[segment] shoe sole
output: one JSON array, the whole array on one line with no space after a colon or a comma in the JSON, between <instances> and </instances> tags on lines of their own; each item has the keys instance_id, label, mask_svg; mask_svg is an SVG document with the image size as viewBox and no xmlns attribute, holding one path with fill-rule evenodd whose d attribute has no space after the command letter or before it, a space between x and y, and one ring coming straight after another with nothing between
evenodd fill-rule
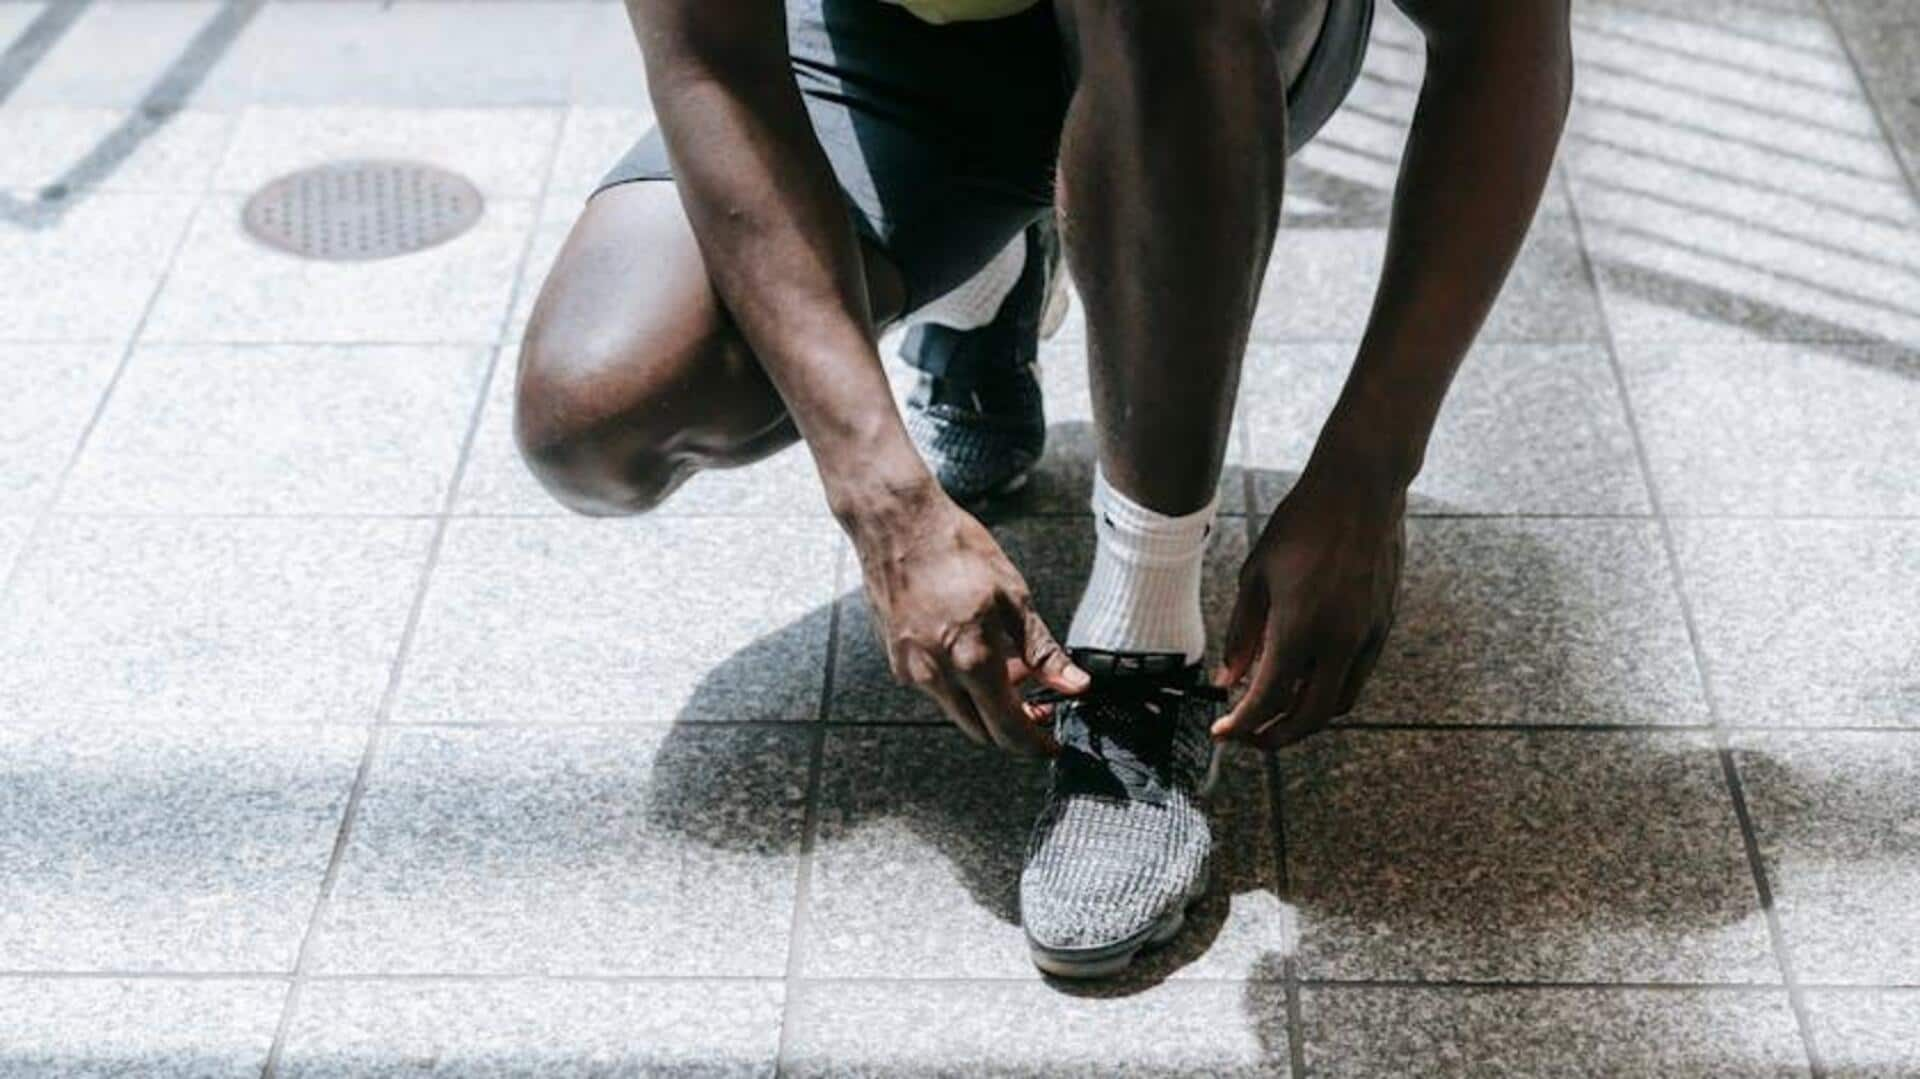
<instances>
[{"instance_id":1,"label":"shoe sole","mask_svg":"<svg viewBox=\"0 0 1920 1079\"><path fill-rule=\"evenodd\" d=\"M1138 954L1166 943L1175 937L1184 926L1187 906L1195 900L1190 900L1146 929L1123 941L1096 949L1055 950L1029 941L1032 960L1041 971L1056 977L1073 980L1087 980L1105 978L1119 974L1132 964Z\"/></svg>"}]
</instances>

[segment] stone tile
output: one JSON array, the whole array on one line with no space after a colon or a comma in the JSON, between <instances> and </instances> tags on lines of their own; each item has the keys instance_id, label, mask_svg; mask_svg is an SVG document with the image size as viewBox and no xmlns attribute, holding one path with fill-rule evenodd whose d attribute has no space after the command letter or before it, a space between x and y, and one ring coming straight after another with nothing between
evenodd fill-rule
<instances>
[{"instance_id":1,"label":"stone tile","mask_svg":"<svg viewBox=\"0 0 1920 1079\"><path fill-rule=\"evenodd\" d=\"M1424 71L1425 47L1420 33L1389 4L1375 9L1373 31L1360 76L1341 105L1311 140L1288 160L1284 229L1378 229L1387 226L1394 185ZM1282 250L1297 237L1295 233L1282 232Z\"/></svg>"},{"instance_id":2,"label":"stone tile","mask_svg":"<svg viewBox=\"0 0 1920 1079\"><path fill-rule=\"evenodd\" d=\"M122 349L116 345L76 345L0 344L0 463L0 511L24 513L39 510L49 498L120 359Z\"/></svg>"},{"instance_id":3,"label":"stone tile","mask_svg":"<svg viewBox=\"0 0 1920 1079\"><path fill-rule=\"evenodd\" d=\"M64 494L62 509L127 513L431 513L442 507L492 351L482 347L153 346L138 347Z\"/></svg>"},{"instance_id":4,"label":"stone tile","mask_svg":"<svg viewBox=\"0 0 1920 1079\"><path fill-rule=\"evenodd\" d=\"M798 989L781 1073L799 1076L1103 1076L1269 1076L1285 1073L1288 1063L1283 993L1278 985L1222 982L1169 983L1142 990L1064 992L1047 984L914 983L910 984L837 983L805 985Z\"/></svg>"},{"instance_id":5,"label":"stone tile","mask_svg":"<svg viewBox=\"0 0 1920 1079\"><path fill-rule=\"evenodd\" d=\"M331 902L323 915L314 956L317 969L329 973L564 973L778 977L785 969L806 785L807 733L796 729L660 727L630 729L396 730L388 736L368 782Z\"/></svg>"},{"instance_id":6,"label":"stone tile","mask_svg":"<svg viewBox=\"0 0 1920 1079\"><path fill-rule=\"evenodd\" d=\"M854 560L849 559L841 586L830 722L860 722L947 723L935 705L915 690L894 684ZM1095 537L1091 517L1014 518L995 526L995 534L1006 553L1025 576L1036 607L1056 637L1064 640L1093 560ZM1203 612L1208 622L1210 646L1217 651L1236 597L1237 574L1248 552L1244 518L1222 517L1215 531L1203 580Z\"/></svg>"},{"instance_id":7,"label":"stone tile","mask_svg":"<svg viewBox=\"0 0 1920 1079\"><path fill-rule=\"evenodd\" d=\"M1291 893L1300 916L1300 973L1307 978L1430 980L1775 982L1778 972L1716 751L1705 734L1454 731L1430 732L1348 730L1321 734L1281 760Z\"/></svg>"},{"instance_id":8,"label":"stone tile","mask_svg":"<svg viewBox=\"0 0 1920 1079\"><path fill-rule=\"evenodd\" d=\"M53 184L90 191L196 192L205 189L231 130L232 116L204 110L189 110L157 117L129 110L94 107L27 107L0 109L0 141L12 151L0 164L0 187L37 190Z\"/></svg>"},{"instance_id":9,"label":"stone tile","mask_svg":"<svg viewBox=\"0 0 1920 1079\"><path fill-rule=\"evenodd\" d=\"M69 1079L97 1079L133 1075L173 1079L258 1076L265 1064L287 987L282 981L140 980L0 978L0 1026L11 1032L0 1050L0 1074L17 1077L60 1076Z\"/></svg>"},{"instance_id":10,"label":"stone tile","mask_svg":"<svg viewBox=\"0 0 1920 1079\"><path fill-rule=\"evenodd\" d=\"M1415 519L1409 527L1409 547L1395 629L1353 718L1390 723L1703 724L1711 722L1658 526L1652 521Z\"/></svg>"},{"instance_id":11,"label":"stone tile","mask_svg":"<svg viewBox=\"0 0 1920 1079\"><path fill-rule=\"evenodd\" d=\"M649 516L828 517L825 497L813 461L803 446L796 445L744 468L696 473ZM513 398L518 350L508 348L499 361L456 506L455 513L568 516L571 512L543 489L525 464L513 437Z\"/></svg>"},{"instance_id":12,"label":"stone tile","mask_svg":"<svg viewBox=\"0 0 1920 1079\"><path fill-rule=\"evenodd\" d=\"M4 581L11 569L14 560L26 543L35 523L35 519L27 516L0 516L0 581Z\"/></svg>"},{"instance_id":13,"label":"stone tile","mask_svg":"<svg viewBox=\"0 0 1920 1079\"><path fill-rule=\"evenodd\" d=\"M132 333L164 273L193 212L196 196L173 194L96 194L49 215L20 220L0 215L0 289L10 301L0 307L0 339L122 342Z\"/></svg>"},{"instance_id":14,"label":"stone tile","mask_svg":"<svg viewBox=\"0 0 1920 1079\"><path fill-rule=\"evenodd\" d=\"M66 518L52 520L22 559L12 591L0 608L0 720L59 723L216 721L248 725L316 722L365 723L375 718L433 528L429 521L203 519L186 521Z\"/></svg>"},{"instance_id":15,"label":"stone tile","mask_svg":"<svg viewBox=\"0 0 1920 1079\"><path fill-rule=\"evenodd\" d=\"M1703 661L1724 722L1739 725L1851 725L1920 726L1920 615L1911 599L1920 588L1920 521L1676 521L1675 532L1685 588L1693 606Z\"/></svg>"},{"instance_id":16,"label":"stone tile","mask_svg":"<svg viewBox=\"0 0 1920 1079\"><path fill-rule=\"evenodd\" d=\"M217 189L244 195L289 172L338 159L405 159L433 164L466 176L490 200L537 198L541 191L562 119L558 109L283 107L252 107L244 112L214 181ZM271 12L314 10L333 16L331 7L295 4L272 7ZM486 25L490 19L469 17L471 25Z\"/></svg>"},{"instance_id":17,"label":"stone tile","mask_svg":"<svg viewBox=\"0 0 1920 1079\"><path fill-rule=\"evenodd\" d=\"M630 107L576 106L567 111L549 186L549 197L567 210L569 221L605 175L633 144L655 126L652 104L642 99ZM633 53L633 67L640 67L638 51L629 39L621 47ZM608 16L625 21L625 11L613 10Z\"/></svg>"},{"instance_id":18,"label":"stone tile","mask_svg":"<svg viewBox=\"0 0 1920 1079\"><path fill-rule=\"evenodd\" d=\"M306 260L261 246L243 233L240 221L243 200L236 195L212 197L198 219L158 300L146 332L146 340L177 341L355 343L495 343L500 336L514 279L533 221L532 205L518 201L492 201L475 227L445 244L412 254L374 261L332 262Z\"/></svg>"},{"instance_id":19,"label":"stone tile","mask_svg":"<svg viewBox=\"0 0 1920 1079\"><path fill-rule=\"evenodd\" d=\"M1900 1079L1920 1072L1920 990L1860 992L1812 991L1805 994L1814 1037L1829 1073L1862 1079Z\"/></svg>"},{"instance_id":20,"label":"stone tile","mask_svg":"<svg viewBox=\"0 0 1920 1079\"><path fill-rule=\"evenodd\" d=\"M1824 345L1670 346L1629 344L1619 350L1629 391L1665 507L1672 513L1776 515L1807 514L1920 515L1920 485L1903 462L1915 444L1911 418L1920 403L1920 353L1886 346Z\"/></svg>"},{"instance_id":21,"label":"stone tile","mask_svg":"<svg viewBox=\"0 0 1920 1079\"><path fill-rule=\"evenodd\" d=\"M1836 15L1868 91L1900 155L1904 160L1910 177L1920 170L1920 72L1915 69L1914 57L1920 54L1920 14L1907 0L1877 0L1886 10L1848 13L1850 8L1862 6L1860 0L1834 4Z\"/></svg>"},{"instance_id":22,"label":"stone tile","mask_svg":"<svg viewBox=\"0 0 1920 1079\"><path fill-rule=\"evenodd\" d=\"M1592 346L1481 346L1466 360L1443 409L1421 473L1411 490L1410 513L1642 514L1650 510L1633 441L1612 369L1603 350ZM1250 356L1242 402L1250 447L1247 466L1253 473L1259 512L1268 512L1293 485L1341 391L1354 357L1353 346L1329 344L1268 349Z\"/></svg>"},{"instance_id":23,"label":"stone tile","mask_svg":"<svg viewBox=\"0 0 1920 1079\"><path fill-rule=\"evenodd\" d=\"M161 76L186 54L195 37L211 24L225 5L217 0L173 0L161 4L139 0L109 0L89 4L8 100L19 106L67 105L131 108L143 102ZM182 103L162 98L163 105Z\"/></svg>"},{"instance_id":24,"label":"stone tile","mask_svg":"<svg viewBox=\"0 0 1920 1079\"><path fill-rule=\"evenodd\" d=\"M1047 784L1046 767L969 743L955 730L940 728L841 728L827 733L805 938L798 943L803 976L838 978L978 978L1038 980L1018 920L1018 882L1026 841ZM1192 910L1186 930L1164 949L1145 956L1129 974L1129 981L1156 982L1166 977L1219 979L1267 976L1263 960L1287 946L1290 914L1278 898L1264 769L1256 754L1234 754L1225 761L1222 790L1214 802L1215 861L1209 894Z\"/></svg>"},{"instance_id":25,"label":"stone tile","mask_svg":"<svg viewBox=\"0 0 1920 1079\"><path fill-rule=\"evenodd\" d=\"M780 984L745 982L613 983L527 980L482 983L323 981L304 988L280 1063L279 1074L300 1079L399 1075L461 1077L571 1074L620 1077L652 1075L757 1076L771 1073L779 1039L782 992Z\"/></svg>"},{"instance_id":26,"label":"stone tile","mask_svg":"<svg viewBox=\"0 0 1920 1079\"><path fill-rule=\"evenodd\" d=\"M1358 340L1366 329L1386 240L1385 227L1284 229L1277 241L1252 330L1254 342ZM1563 200L1550 188L1501 294L1478 339L1488 342L1550 342L1597 341L1603 336L1598 306L1576 232ZM1371 196L1356 192L1351 197L1371 204Z\"/></svg>"},{"instance_id":27,"label":"stone tile","mask_svg":"<svg viewBox=\"0 0 1920 1079\"><path fill-rule=\"evenodd\" d=\"M9 868L0 886L0 967L10 970L290 971L316 901L366 736L346 727L166 729L145 725L64 730L0 726L0 852Z\"/></svg>"},{"instance_id":28,"label":"stone tile","mask_svg":"<svg viewBox=\"0 0 1920 1079\"><path fill-rule=\"evenodd\" d=\"M1920 984L1920 912L1911 900L1920 883L1920 735L1909 733L1842 733L1797 734L1744 732L1735 737L1735 756L1774 894L1775 909L1799 979L1807 983Z\"/></svg>"},{"instance_id":29,"label":"stone tile","mask_svg":"<svg viewBox=\"0 0 1920 1079\"><path fill-rule=\"evenodd\" d=\"M571 197L551 196L543 203L517 282L507 330L502 340L517 346L524 338L534 306L584 203Z\"/></svg>"},{"instance_id":30,"label":"stone tile","mask_svg":"<svg viewBox=\"0 0 1920 1079\"><path fill-rule=\"evenodd\" d=\"M1302 994L1302 1037L1308 1066L1316 1076L1591 1076L1614 1075L1710 1076L1798 1076L1807 1074L1807 1059L1785 991L1489 989L1368 989L1309 989Z\"/></svg>"},{"instance_id":31,"label":"stone tile","mask_svg":"<svg viewBox=\"0 0 1920 1079\"><path fill-rule=\"evenodd\" d=\"M1888 340L1910 347L1920 340L1920 259L1906 239L1920 223L1920 212L1838 39L1819 11L1770 14L1763 20L1601 5L1577 17L1576 46L1583 75L1567 153L1580 215L1617 339L1742 342L1755 336L1809 340Z\"/></svg>"},{"instance_id":32,"label":"stone tile","mask_svg":"<svg viewBox=\"0 0 1920 1079\"><path fill-rule=\"evenodd\" d=\"M571 73L570 96L574 102L594 106L631 108L643 106L649 101L646 71L634 33L623 6L598 3L588 7L584 14L582 32L573 44L568 60Z\"/></svg>"},{"instance_id":33,"label":"stone tile","mask_svg":"<svg viewBox=\"0 0 1920 1079\"><path fill-rule=\"evenodd\" d=\"M402 722L646 722L763 719L808 720L816 715L823 677L838 534L828 522L700 519L580 520L478 519L452 522L420 623L395 714Z\"/></svg>"},{"instance_id":34,"label":"stone tile","mask_svg":"<svg viewBox=\"0 0 1920 1079\"><path fill-rule=\"evenodd\" d=\"M281 104L355 104L393 106L503 106L564 103L568 99L572 58L579 46L587 4L498 0L471 7L432 3L383 3L376 0L331 0L325 3L268 4L199 93L196 100L229 105L262 102Z\"/></svg>"}]
</instances>

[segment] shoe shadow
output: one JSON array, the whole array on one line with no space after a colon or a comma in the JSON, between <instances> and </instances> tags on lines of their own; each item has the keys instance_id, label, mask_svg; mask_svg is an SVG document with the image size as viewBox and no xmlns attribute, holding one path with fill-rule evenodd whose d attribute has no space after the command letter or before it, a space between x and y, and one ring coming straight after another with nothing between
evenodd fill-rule
<instances>
[{"instance_id":1,"label":"shoe shadow","mask_svg":"<svg viewBox=\"0 0 1920 1079\"><path fill-rule=\"evenodd\" d=\"M1607 763L1629 790L1598 813L1550 774L1530 774L1503 788L1450 772L1444 748L1423 769L1367 773L1382 789L1340 789L1366 745L1356 731L1317 739L1276 759L1230 752L1211 810L1217 839L1210 888L1173 942L1142 956L1124 977L1097 983L1053 982L1062 992L1095 996L1136 994L1180 973L1273 981L1299 949L1300 926L1343 917L1359 882L1386 895L1368 932L1388 939L1422 934L1486 947L1495 965L1536 944L1544 955L1586 930L1629 937L1640 917L1655 936L1738 922L1757 913L1745 863L1715 865L1711 875L1667 887L1654 906L1635 909L1594 870L1554 879L1567 866L1605 866L1629 882L1658 874L1663 831L1633 816L1678 807L1700 826L1719 826L1696 813L1703 768L1719 776L1715 750L1703 741L1619 738L1606 742ZM1046 768L967 744L919 695L893 686L852 570L837 601L731 655L706 677L682 716L688 727L743 676L832 626L812 840L814 927L871 917L875 947L895 943L955 976L1007 976L1011 960L967 953L1017 950L1018 882L1029 829L1045 794ZM1494 664L1420 663L1413 651L1383 660L1427 672L1395 693L1459 724L1499 701L1531 696L1578 717L1605 715L1608 703L1582 699L1596 684L1551 640L1530 642L1534 662L1523 678ZM982 513L1031 585L1041 614L1062 635L1092 557L1092 532L1082 514L1023 515L1018 497ZM1459 580L1461 566L1435 558L1403 581L1405 610L1419 611L1417 623L1402 627L1412 650L1490 615ZM1218 641L1256 517L1224 516L1210 555L1204 602L1212 639ZM1402 813L1438 821L1486 819L1523 839L1508 855L1461 835L1450 849L1418 826L1342 835L1340 811L1360 825ZM701 783L698 769L662 767L666 781L649 791L653 819L669 826L704 818L700 805L724 797ZM1509 553L1537 589L1571 598L1592 585L1560 553L1520 536ZM1309 834L1283 836L1279 816L1283 775L1295 794L1338 804ZM1058 476L1091 469L1083 423L1049 433L1049 468ZM747 829L698 829L691 839L730 848L762 849L778 841ZM1294 475L1265 469L1232 478L1257 491L1285 491ZM1514 873L1509 886L1489 886L1481 876L1503 862ZM1730 812L1724 821L1734 856L1742 852ZM1429 875L1461 877L1473 887L1436 885ZM1265 1010L1275 997L1263 988L1247 998ZM941 928L964 920L988 936ZM1285 1036L1263 1012L1256 1026ZM824 974L844 975L827 953ZM1365 698L1352 723L1369 720ZM1495 925L1506 938L1478 934Z\"/></svg>"}]
</instances>

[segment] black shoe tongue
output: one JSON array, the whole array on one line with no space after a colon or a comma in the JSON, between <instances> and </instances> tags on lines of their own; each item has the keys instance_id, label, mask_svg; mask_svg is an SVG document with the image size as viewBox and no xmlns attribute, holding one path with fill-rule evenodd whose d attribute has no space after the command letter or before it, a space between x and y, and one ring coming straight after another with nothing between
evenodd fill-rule
<instances>
[{"instance_id":1,"label":"black shoe tongue","mask_svg":"<svg viewBox=\"0 0 1920 1079\"><path fill-rule=\"evenodd\" d=\"M1177 714L1153 715L1140 703L1126 709L1138 715L1119 715L1120 705L1069 705L1060 725L1061 751L1054 764L1063 790L1160 805L1171 801L1169 774Z\"/></svg>"}]
</instances>

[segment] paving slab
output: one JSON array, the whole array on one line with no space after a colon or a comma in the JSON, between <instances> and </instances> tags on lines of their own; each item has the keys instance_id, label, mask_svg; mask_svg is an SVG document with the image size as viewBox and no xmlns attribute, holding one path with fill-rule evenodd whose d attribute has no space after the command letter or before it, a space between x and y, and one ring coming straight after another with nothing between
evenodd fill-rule
<instances>
[{"instance_id":1,"label":"paving slab","mask_svg":"<svg viewBox=\"0 0 1920 1079\"><path fill-rule=\"evenodd\" d=\"M287 987L284 981L248 980L0 978L0 1022L11 1035L0 1048L0 1072L9 1076L96 1079L132 1075L171 1079L242 1079L259 1075L266 1061Z\"/></svg>"},{"instance_id":2,"label":"paving slab","mask_svg":"<svg viewBox=\"0 0 1920 1079\"><path fill-rule=\"evenodd\" d=\"M364 724L377 716L434 526L425 520L55 518L21 557L13 588L0 605L0 722L275 725L315 722Z\"/></svg>"},{"instance_id":3,"label":"paving slab","mask_svg":"<svg viewBox=\"0 0 1920 1079\"><path fill-rule=\"evenodd\" d=\"M334 893L316 929L315 970L327 973L490 973L779 977L785 970L806 786L807 734L798 730L659 727L626 729L402 729L389 732L368 781Z\"/></svg>"},{"instance_id":4,"label":"paving slab","mask_svg":"<svg viewBox=\"0 0 1920 1079\"><path fill-rule=\"evenodd\" d=\"M1898 1079L1920 1072L1920 991L1910 989L1875 991L1811 991L1806 994L1813 1035L1830 1073L1865 1079Z\"/></svg>"},{"instance_id":5,"label":"paving slab","mask_svg":"<svg viewBox=\"0 0 1920 1079\"><path fill-rule=\"evenodd\" d=\"M534 1075L651 1076L659 1075L762 1076L771 1072L780 1032L782 986L769 982L587 982L544 979L515 979L485 982L327 980L305 986L290 1027L277 1074L294 1079L403 1076L487 1079Z\"/></svg>"},{"instance_id":6,"label":"paving slab","mask_svg":"<svg viewBox=\"0 0 1920 1079\"><path fill-rule=\"evenodd\" d=\"M1399 611L1376 672L1353 714L1352 721L1403 724L1707 724L1710 720L1680 601L1655 521L1600 519L1517 520L1416 518L1410 524Z\"/></svg>"},{"instance_id":7,"label":"paving slab","mask_svg":"<svg viewBox=\"0 0 1920 1079\"><path fill-rule=\"evenodd\" d=\"M0 848L8 867L0 886L0 968L12 971L290 971L316 901L363 747L365 732L343 727L224 728L95 727L79 729L0 727Z\"/></svg>"},{"instance_id":8,"label":"paving slab","mask_svg":"<svg viewBox=\"0 0 1920 1079\"><path fill-rule=\"evenodd\" d=\"M1741 726L1920 726L1920 615L1911 599L1920 589L1920 521L1715 521L1677 521L1675 534L1683 585L1693 606L1701 654L1722 722Z\"/></svg>"},{"instance_id":9,"label":"paving slab","mask_svg":"<svg viewBox=\"0 0 1920 1079\"><path fill-rule=\"evenodd\" d=\"M1744 783L1758 841L1774 892L1775 909L1799 979L1812 983L1920 985L1920 911L1910 898L1920 886L1920 743L1920 734L1829 732L1793 735L1742 731L1735 739L1735 757Z\"/></svg>"},{"instance_id":10,"label":"paving slab","mask_svg":"<svg viewBox=\"0 0 1920 1079\"><path fill-rule=\"evenodd\" d=\"M1332 1077L1441 1076L1613 1076L1617 1075L1710 1076L1803 1076L1810 1071L1786 992L1676 990L1340 988L1304 990L1301 1005L1305 1059L1312 1075Z\"/></svg>"},{"instance_id":11,"label":"paving slab","mask_svg":"<svg viewBox=\"0 0 1920 1079\"><path fill-rule=\"evenodd\" d=\"M1780 976L1717 754L1707 735L1683 732L1346 731L1325 733L1282 757L1288 881L1300 922L1299 971L1306 978L1445 981L1774 983Z\"/></svg>"},{"instance_id":12,"label":"paving slab","mask_svg":"<svg viewBox=\"0 0 1920 1079\"><path fill-rule=\"evenodd\" d=\"M120 513L421 514L437 512L444 504L492 352L484 347L289 346L152 345L137 347L65 490L63 510Z\"/></svg>"},{"instance_id":13,"label":"paving slab","mask_svg":"<svg viewBox=\"0 0 1920 1079\"><path fill-rule=\"evenodd\" d=\"M400 722L515 723L812 720L818 712L831 614L832 582L840 535L828 522L700 518L631 520L459 519L450 524L395 709Z\"/></svg>"},{"instance_id":14,"label":"paving slab","mask_svg":"<svg viewBox=\"0 0 1920 1079\"><path fill-rule=\"evenodd\" d=\"M151 193L99 193L56 209L36 209L0 216L0 289L10 302L0 307L0 340L123 342L135 331L193 215L197 195ZM9 195L17 206L33 194L17 189Z\"/></svg>"},{"instance_id":15,"label":"paving slab","mask_svg":"<svg viewBox=\"0 0 1920 1079\"><path fill-rule=\"evenodd\" d=\"M0 344L0 460L7 462L0 474L0 512L27 513L41 509L50 499L124 352L118 345Z\"/></svg>"}]
</instances>

